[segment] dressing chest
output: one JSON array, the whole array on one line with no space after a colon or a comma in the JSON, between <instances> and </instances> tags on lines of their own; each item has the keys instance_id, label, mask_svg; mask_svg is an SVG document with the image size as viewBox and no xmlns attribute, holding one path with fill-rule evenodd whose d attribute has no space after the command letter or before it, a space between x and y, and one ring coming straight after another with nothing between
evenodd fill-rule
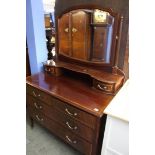
<instances>
[{"instance_id":1,"label":"dressing chest","mask_svg":"<svg viewBox=\"0 0 155 155\"><path fill-rule=\"evenodd\" d=\"M27 77L26 87L27 91L26 98L27 96L27 106L29 115L31 119L32 127L33 125L33 120L39 123L61 139L66 143L70 145L85 155L100 155L106 119L106 115L104 114L104 110L122 86L125 79L125 73L118 67L119 57L119 52L121 44L121 36L122 32L123 16L109 7L104 8L98 5L79 5L67 8L58 15L56 13L56 54L53 60L49 60L43 63L44 71L31 76Z\"/></svg>"},{"instance_id":2,"label":"dressing chest","mask_svg":"<svg viewBox=\"0 0 155 155\"><path fill-rule=\"evenodd\" d=\"M51 76L46 73L40 73L27 78L27 102L29 114L32 120L35 120L48 129L53 133L65 141L84 154L97 154L98 148L101 142L99 136L103 137L103 134L106 116L103 116L103 112L105 108L109 103L112 98L111 96L95 91L89 88L89 86L80 80L74 79L64 75L56 78Z\"/></svg>"}]
</instances>

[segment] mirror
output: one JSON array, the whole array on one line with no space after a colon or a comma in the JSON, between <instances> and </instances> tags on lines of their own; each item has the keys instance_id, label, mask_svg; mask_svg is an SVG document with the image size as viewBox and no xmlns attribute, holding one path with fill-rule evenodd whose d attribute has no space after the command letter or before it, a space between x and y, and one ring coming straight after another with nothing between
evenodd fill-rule
<instances>
[{"instance_id":1,"label":"mirror","mask_svg":"<svg viewBox=\"0 0 155 155\"><path fill-rule=\"evenodd\" d=\"M73 10L66 13L62 15L58 18L58 55L90 63L96 63L107 64L111 63L111 57L114 52L112 47L114 43L113 40L114 34L114 30L115 16L110 14L110 12L97 9L76 9L78 10Z\"/></svg>"}]
</instances>

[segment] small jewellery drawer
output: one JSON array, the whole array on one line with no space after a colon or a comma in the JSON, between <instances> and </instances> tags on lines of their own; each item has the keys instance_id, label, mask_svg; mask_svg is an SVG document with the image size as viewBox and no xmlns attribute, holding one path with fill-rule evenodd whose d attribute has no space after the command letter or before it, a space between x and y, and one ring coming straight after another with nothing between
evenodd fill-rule
<instances>
[{"instance_id":1,"label":"small jewellery drawer","mask_svg":"<svg viewBox=\"0 0 155 155\"><path fill-rule=\"evenodd\" d=\"M96 117L95 117L90 114L88 114L88 113L78 109L78 108L72 106L67 104L68 103L62 102L62 101L55 98L52 98L52 105L53 105L59 110L71 117L77 119L81 122L83 122L83 123L91 128L95 129L96 123Z\"/></svg>"},{"instance_id":2,"label":"small jewellery drawer","mask_svg":"<svg viewBox=\"0 0 155 155\"><path fill-rule=\"evenodd\" d=\"M59 76L63 74L62 71L63 70L58 67L52 66L44 65L44 68L45 72L46 72L55 76Z\"/></svg>"},{"instance_id":3,"label":"small jewellery drawer","mask_svg":"<svg viewBox=\"0 0 155 155\"><path fill-rule=\"evenodd\" d=\"M114 89L114 84L111 84L99 81L94 79L93 82L93 86L98 89L107 93L113 93Z\"/></svg>"},{"instance_id":4,"label":"small jewellery drawer","mask_svg":"<svg viewBox=\"0 0 155 155\"><path fill-rule=\"evenodd\" d=\"M38 89L31 86L27 84L26 87L27 91L26 89L27 93L27 94L31 95L36 98L46 103L50 103L51 101L51 96L39 90Z\"/></svg>"},{"instance_id":5,"label":"small jewellery drawer","mask_svg":"<svg viewBox=\"0 0 155 155\"><path fill-rule=\"evenodd\" d=\"M30 113L31 117L48 129L56 135L62 139L66 142L73 146L74 148L78 150L82 153L85 154L90 155L92 151L92 144L90 144L90 143L75 135L70 132L71 131L64 128L60 125L54 121L50 119L41 113L40 113L36 111L31 111Z\"/></svg>"},{"instance_id":6,"label":"small jewellery drawer","mask_svg":"<svg viewBox=\"0 0 155 155\"><path fill-rule=\"evenodd\" d=\"M44 70L48 73L55 75L55 67L48 66L44 66Z\"/></svg>"},{"instance_id":7,"label":"small jewellery drawer","mask_svg":"<svg viewBox=\"0 0 155 155\"><path fill-rule=\"evenodd\" d=\"M94 134L93 129L92 129L88 127L71 117L65 114L60 111L57 110L51 106L46 105L46 104L41 101L40 101L29 95L27 95L27 100L28 108L31 108L32 111L36 111L36 110L41 112L49 118L50 118L59 123L66 128L77 135L78 135L83 138L89 141L89 142L93 142L93 138Z\"/></svg>"}]
</instances>

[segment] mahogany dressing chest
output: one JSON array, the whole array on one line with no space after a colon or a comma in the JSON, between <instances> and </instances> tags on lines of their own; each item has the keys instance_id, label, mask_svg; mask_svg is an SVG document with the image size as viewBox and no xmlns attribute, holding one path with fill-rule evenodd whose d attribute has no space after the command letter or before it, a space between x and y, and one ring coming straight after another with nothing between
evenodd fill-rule
<instances>
[{"instance_id":1,"label":"mahogany dressing chest","mask_svg":"<svg viewBox=\"0 0 155 155\"><path fill-rule=\"evenodd\" d=\"M122 86L124 82L125 76L122 70L118 66L118 60L119 56L118 52L120 47L120 39L123 20L123 16L109 8L104 8L99 6L89 5L80 5L82 6L70 7L57 16L56 17L56 55L53 60L49 60L43 63L44 71L40 73L27 77L27 82L26 86L27 90L27 102L28 112L32 122L35 121L39 123L61 139L66 143L70 145L85 155L99 155L100 153L104 132L104 128L106 120L106 115L104 114L104 110Z\"/></svg>"}]
</instances>

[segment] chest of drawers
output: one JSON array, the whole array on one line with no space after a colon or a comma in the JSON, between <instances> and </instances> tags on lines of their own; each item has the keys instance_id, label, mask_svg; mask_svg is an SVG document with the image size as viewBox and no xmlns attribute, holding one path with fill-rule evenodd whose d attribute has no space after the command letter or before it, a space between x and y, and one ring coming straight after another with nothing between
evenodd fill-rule
<instances>
[{"instance_id":1,"label":"chest of drawers","mask_svg":"<svg viewBox=\"0 0 155 155\"><path fill-rule=\"evenodd\" d=\"M88 155L99 155L101 150L101 146L103 137L104 128L106 117L107 116L103 114L103 110L109 102L107 96L98 96L98 100L94 100L90 99L94 96L89 96L92 92L88 95L85 91L88 90L86 86L81 87L79 81L79 85L76 85L80 87L81 91L85 92L83 95L83 103L82 100L82 95L77 101L77 96L80 91L74 91L74 94L70 94L72 90L71 85L75 82L70 79L70 85L65 85L68 81L64 76L63 80L61 77L56 78L44 73L40 73L38 74L27 78L27 82L26 86L27 92L26 96L28 112L31 120L39 123L43 126L48 129L54 134L60 138L66 143L70 145L79 151L83 154ZM96 108L94 108L91 102L93 102ZM99 103L97 106L97 102L102 103L102 107ZM58 85L64 82L64 85ZM92 95L97 95L93 93Z\"/></svg>"}]
</instances>

